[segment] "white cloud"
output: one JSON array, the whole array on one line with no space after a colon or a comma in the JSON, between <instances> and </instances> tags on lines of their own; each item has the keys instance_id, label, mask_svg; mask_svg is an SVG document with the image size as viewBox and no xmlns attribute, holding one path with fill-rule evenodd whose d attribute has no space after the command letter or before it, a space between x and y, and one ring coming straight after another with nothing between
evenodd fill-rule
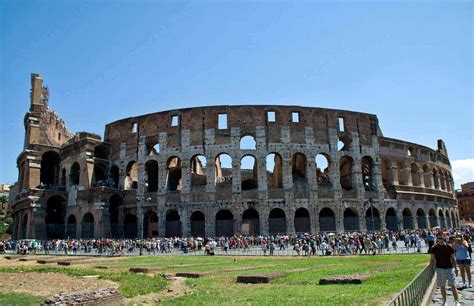
<instances>
[{"instance_id":1,"label":"white cloud","mask_svg":"<svg viewBox=\"0 0 474 306\"><path fill-rule=\"evenodd\" d=\"M457 160L451 161L451 162L453 178L455 183L455 187L456 189L460 189L461 184L464 184L468 182L473 182L474 180L474 158L472 159Z\"/></svg>"}]
</instances>

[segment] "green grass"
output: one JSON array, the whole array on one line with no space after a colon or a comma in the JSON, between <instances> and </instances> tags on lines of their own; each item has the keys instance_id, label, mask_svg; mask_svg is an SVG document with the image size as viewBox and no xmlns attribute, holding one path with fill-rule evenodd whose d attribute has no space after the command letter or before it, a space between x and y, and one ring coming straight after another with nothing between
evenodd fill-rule
<instances>
[{"instance_id":1,"label":"green grass","mask_svg":"<svg viewBox=\"0 0 474 306\"><path fill-rule=\"evenodd\" d=\"M0 305L7 305L11 306L24 305L38 305L42 303L45 299L44 297L29 295L30 294L10 293L0 293Z\"/></svg>"},{"instance_id":2,"label":"green grass","mask_svg":"<svg viewBox=\"0 0 474 306\"><path fill-rule=\"evenodd\" d=\"M94 275L119 283L119 290L125 297L132 297L149 293L157 293L171 285L159 276L152 277L128 272L129 267L148 267L161 273L192 272L208 272L206 276L196 279L189 279L185 282L192 290L193 294L165 300L164 304L191 305L220 305L224 304L239 305L245 304L254 305L288 305L292 304L303 305L377 305L384 304L403 288L428 264L429 256L422 254L408 255L361 256L351 257L227 257L219 256L209 257L201 256L131 257L114 260L103 264L112 268L108 270L99 270L92 268L57 267L19 268L2 268L0 272L18 272L22 271L39 272L60 272L71 276ZM318 285L321 277L344 276L366 275L370 277L359 285ZM291 272L275 279L269 284L260 284L256 285L235 283L238 275L264 275L276 272ZM251 266L253 270L230 271ZM304 268L316 268L304 271L290 271ZM188 267L182 265L196 265Z\"/></svg>"}]
</instances>

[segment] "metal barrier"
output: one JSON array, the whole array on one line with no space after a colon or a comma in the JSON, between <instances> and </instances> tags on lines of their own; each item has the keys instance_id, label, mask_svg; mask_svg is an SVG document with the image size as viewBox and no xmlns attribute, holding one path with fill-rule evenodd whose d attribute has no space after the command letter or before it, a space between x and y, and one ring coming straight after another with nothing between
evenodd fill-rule
<instances>
[{"instance_id":1,"label":"metal barrier","mask_svg":"<svg viewBox=\"0 0 474 306\"><path fill-rule=\"evenodd\" d=\"M427 290L431 283L434 276L434 270L430 268L430 265L427 265L397 296L390 301L387 305L391 306L420 305L424 297L427 292Z\"/></svg>"}]
</instances>

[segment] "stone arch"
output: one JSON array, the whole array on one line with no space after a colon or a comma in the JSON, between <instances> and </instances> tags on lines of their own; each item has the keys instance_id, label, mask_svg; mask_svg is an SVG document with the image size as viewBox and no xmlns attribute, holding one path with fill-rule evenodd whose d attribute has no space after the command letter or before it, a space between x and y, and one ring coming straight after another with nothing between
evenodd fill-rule
<instances>
[{"instance_id":1,"label":"stone arch","mask_svg":"<svg viewBox=\"0 0 474 306\"><path fill-rule=\"evenodd\" d=\"M411 210L409 208L405 208L402 212L403 224L403 228L406 229L414 229L413 219Z\"/></svg>"},{"instance_id":2,"label":"stone arch","mask_svg":"<svg viewBox=\"0 0 474 306\"><path fill-rule=\"evenodd\" d=\"M108 146L104 144L100 144L94 147L94 157L97 158L101 159L108 160L109 155L110 151Z\"/></svg>"},{"instance_id":3,"label":"stone arch","mask_svg":"<svg viewBox=\"0 0 474 306\"><path fill-rule=\"evenodd\" d=\"M124 220L124 238L137 238L138 234L137 217L133 214L129 213L125 215Z\"/></svg>"},{"instance_id":4,"label":"stone arch","mask_svg":"<svg viewBox=\"0 0 474 306\"><path fill-rule=\"evenodd\" d=\"M446 222L446 218L445 220L444 214L441 208L440 210L439 208L438 212L439 226L443 228L446 228L447 227Z\"/></svg>"},{"instance_id":5,"label":"stone arch","mask_svg":"<svg viewBox=\"0 0 474 306\"><path fill-rule=\"evenodd\" d=\"M46 215L45 219L46 229L46 235L48 239L60 239L64 238L65 232L65 223L66 205L67 201L62 197L58 195L54 195L49 198L46 203Z\"/></svg>"},{"instance_id":6,"label":"stone arch","mask_svg":"<svg viewBox=\"0 0 474 306\"><path fill-rule=\"evenodd\" d=\"M215 231L216 236L220 237L223 236L230 237L234 235L234 217L232 213L228 210L223 209L225 210L219 210L216 215L215 218L215 222L216 226Z\"/></svg>"},{"instance_id":7,"label":"stone arch","mask_svg":"<svg viewBox=\"0 0 474 306\"><path fill-rule=\"evenodd\" d=\"M343 213L344 229L346 231L358 231L360 230L359 223L359 219L357 211L355 208L346 208Z\"/></svg>"},{"instance_id":8,"label":"stone arch","mask_svg":"<svg viewBox=\"0 0 474 306\"><path fill-rule=\"evenodd\" d=\"M40 179L40 183L44 186L48 187L49 186L58 186L59 182L59 177L60 163L61 159L59 153L52 151L48 151L43 154L41 158Z\"/></svg>"},{"instance_id":9,"label":"stone arch","mask_svg":"<svg viewBox=\"0 0 474 306\"><path fill-rule=\"evenodd\" d=\"M372 206L367 209L365 215L366 222L366 226L368 231L377 231L381 230L381 222L379 210L372 205Z\"/></svg>"},{"instance_id":10,"label":"stone arch","mask_svg":"<svg viewBox=\"0 0 474 306\"><path fill-rule=\"evenodd\" d=\"M373 159L369 156L364 156L361 161L362 180L365 190L370 191L375 190L374 178L373 177L374 167L374 163Z\"/></svg>"},{"instance_id":11,"label":"stone arch","mask_svg":"<svg viewBox=\"0 0 474 306\"><path fill-rule=\"evenodd\" d=\"M459 227L457 223L457 220L455 216L454 211L451 211L451 219L452 227L458 228Z\"/></svg>"},{"instance_id":12,"label":"stone arch","mask_svg":"<svg viewBox=\"0 0 474 306\"><path fill-rule=\"evenodd\" d=\"M330 208L326 207L322 209L319 213L320 231L323 232L328 232L336 231L336 220L334 212Z\"/></svg>"},{"instance_id":13,"label":"stone arch","mask_svg":"<svg viewBox=\"0 0 474 306\"><path fill-rule=\"evenodd\" d=\"M120 173L119 167L116 165L112 165L110 169L109 178L110 183L112 188L117 188L119 187Z\"/></svg>"},{"instance_id":14,"label":"stone arch","mask_svg":"<svg viewBox=\"0 0 474 306\"><path fill-rule=\"evenodd\" d=\"M205 216L203 212L199 211L194 211L191 215L190 219L191 223L191 235L194 237L205 237Z\"/></svg>"},{"instance_id":15,"label":"stone arch","mask_svg":"<svg viewBox=\"0 0 474 306\"><path fill-rule=\"evenodd\" d=\"M138 187L138 164L134 161L130 161L127 166L126 169L126 176L124 184L124 190L128 190L137 189Z\"/></svg>"},{"instance_id":16,"label":"stone arch","mask_svg":"<svg viewBox=\"0 0 474 306\"><path fill-rule=\"evenodd\" d=\"M158 221L159 221L157 213L151 210L149 210L145 213L144 217L143 234L143 238L158 237L159 235L159 228Z\"/></svg>"},{"instance_id":17,"label":"stone arch","mask_svg":"<svg viewBox=\"0 0 474 306\"><path fill-rule=\"evenodd\" d=\"M316 174L317 182L319 186L326 186L330 189L332 185L331 182L331 161L329 155L325 153L320 153L315 156L316 169Z\"/></svg>"},{"instance_id":18,"label":"stone arch","mask_svg":"<svg viewBox=\"0 0 474 306\"><path fill-rule=\"evenodd\" d=\"M172 210L168 210L166 214L166 223L165 236L168 237L181 237L181 223L180 216L177 210L173 209Z\"/></svg>"},{"instance_id":19,"label":"stone arch","mask_svg":"<svg viewBox=\"0 0 474 306\"><path fill-rule=\"evenodd\" d=\"M387 186L393 183L393 179L390 166L388 161L384 159L381 159L381 166L382 182L384 186Z\"/></svg>"},{"instance_id":20,"label":"stone arch","mask_svg":"<svg viewBox=\"0 0 474 306\"><path fill-rule=\"evenodd\" d=\"M421 179L418 172L420 170L417 164L416 163L412 163L411 166L411 172L412 182L413 186L420 186L421 184Z\"/></svg>"},{"instance_id":21,"label":"stone arch","mask_svg":"<svg viewBox=\"0 0 474 306\"><path fill-rule=\"evenodd\" d=\"M81 238L93 238L94 236L94 217L92 213L88 212L89 213L84 214L81 224Z\"/></svg>"},{"instance_id":22,"label":"stone arch","mask_svg":"<svg viewBox=\"0 0 474 306\"><path fill-rule=\"evenodd\" d=\"M251 135L247 135L249 134L242 136L240 140L240 149L243 150L256 150L256 143L255 138Z\"/></svg>"},{"instance_id":23,"label":"stone arch","mask_svg":"<svg viewBox=\"0 0 474 306\"><path fill-rule=\"evenodd\" d=\"M232 186L233 171L232 170L232 158L226 153L220 153L220 154L216 156L215 163L215 178L216 186L223 187L230 186L228 187Z\"/></svg>"},{"instance_id":24,"label":"stone arch","mask_svg":"<svg viewBox=\"0 0 474 306\"><path fill-rule=\"evenodd\" d=\"M122 218L123 205L123 201L122 197L117 194L114 194L110 197L109 202L109 208L108 206L111 228L111 232L112 238L122 238L123 236L123 228L121 220Z\"/></svg>"},{"instance_id":25,"label":"stone arch","mask_svg":"<svg viewBox=\"0 0 474 306\"><path fill-rule=\"evenodd\" d=\"M281 155L277 153L270 153L266 158L266 171L268 188L282 188L283 186L282 180L283 172L283 161Z\"/></svg>"},{"instance_id":26,"label":"stone arch","mask_svg":"<svg viewBox=\"0 0 474 306\"><path fill-rule=\"evenodd\" d=\"M445 214L446 226L447 228L451 228L452 227L452 223L450 217L449 210L447 209L445 209Z\"/></svg>"},{"instance_id":27,"label":"stone arch","mask_svg":"<svg viewBox=\"0 0 474 306\"><path fill-rule=\"evenodd\" d=\"M66 230L66 238L76 238L77 221L75 216L74 214L70 214L68 217L67 221Z\"/></svg>"},{"instance_id":28,"label":"stone arch","mask_svg":"<svg viewBox=\"0 0 474 306\"><path fill-rule=\"evenodd\" d=\"M256 158L252 155L246 155L242 157L240 165L241 179L241 186L242 190L250 190L258 188L257 171L257 162Z\"/></svg>"},{"instance_id":29,"label":"stone arch","mask_svg":"<svg viewBox=\"0 0 474 306\"><path fill-rule=\"evenodd\" d=\"M350 147L352 142L351 138L347 135L344 135L339 137L338 146L337 144L338 151L350 151Z\"/></svg>"},{"instance_id":30,"label":"stone arch","mask_svg":"<svg viewBox=\"0 0 474 306\"><path fill-rule=\"evenodd\" d=\"M305 165L307 164L305 155L301 153L295 153L292 158L292 171L293 183L296 184L303 184L307 183L307 179L306 170L307 166Z\"/></svg>"},{"instance_id":31,"label":"stone arch","mask_svg":"<svg viewBox=\"0 0 474 306\"><path fill-rule=\"evenodd\" d=\"M207 162L206 158L202 155L199 154L194 156L191 159L191 186L203 186L207 185Z\"/></svg>"},{"instance_id":32,"label":"stone arch","mask_svg":"<svg viewBox=\"0 0 474 306\"><path fill-rule=\"evenodd\" d=\"M172 191L179 191L181 190L183 186L182 175L181 162L180 158L176 156L173 156L168 159L167 164L167 190Z\"/></svg>"},{"instance_id":33,"label":"stone arch","mask_svg":"<svg viewBox=\"0 0 474 306\"><path fill-rule=\"evenodd\" d=\"M93 186L105 186L107 177L106 172L107 172L106 165L101 163L96 163L94 164L93 181Z\"/></svg>"},{"instance_id":34,"label":"stone arch","mask_svg":"<svg viewBox=\"0 0 474 306\"><path fill-rule=\"evenodd\" d=\"M399 185L408 185L408 179L407 171L405 171L405 163L403 162L398 162L397 165L397 169Z\"/></svg>"},{"instance_id":35,"label":"stone arch","mask_svg":"<svg viewBox=\"0 0 474 306\"><path fill-rule=\"evenodd\" d=\"M426 216L424 211L422 208L418 208L416 212L416 217L419 230L420 229L426 229L427 227L426 220Z\"/></svg>"},{"instance_id":36,"label":"stone arch","mask_svg":"<svg viewBox=\"0 0 474 306\"><path fill-rule=\"evenodd\" d=\"M80 183L80 173L81 171L80 166L78 162L74 162L76 163L73 163L70 169L69 180L69 186L78 186Z\"/></svg>"},{"instance_id":37,"label":"stone arch","mask_svg":"<svg viewBox=\"0 0 474 306\"><path fill-rule=\"evenodd\" d=\"M348 191L353 189L353 179L354 173L353 169L354 165L354 161L352 157L348 156L343 156L340 160L340 182L341 188Z\"/></svg>"},{"instance_id":38,"label":"stone arch","mask_svg":"<svg viewBox=\"0 0 474 306\"><path fill-rule=\"evenodd\" d=\"M311 231L310 213L309 212L306 208L301 207L295 211L294 222L294 226L296 234L297 233L310 233Z\"/></svg>"},{"instance_id":39,"label":"stone arch","mask_svg":"<svg viewBox=\"0 0 474 306\"><path fill-rule=\"evenodd\" d=\"M251 235L255 236L260 234L260 221L258 212L254 209L252 208L248 208L250 209L245 210L242 215L242 228L241 230L242 234L247 235Z\"/></svg>"},{"instance_id":40,"label":"stone arch","mask_svg":"<svg viewBox=\"0 0 474 306\"><path fill-rule=\"evenodd\" d=\"M158 183L159 173L158 162L155 160L148 160L145 165L146 178L146 182L147 192L154 192L158 191Z\"/></svg>"},{"instance_id":41,"label":"stone arch","mask_svg":"<svg viewBox=\"0 0 474 306\"><path fill-rule=\"evenodd\" d=\"M150 156L155 156L160 154L160 144L158 139L156 138L158 137L151 137L153 138L147 139L146 148L147 146L147 155Z\"/></svg>"},{"instance_id":42,"label":"stone arch","mask_svg":"<svg viewBox=\"0 0 474 306\"><path fill-rule=\"evenodd\" d=\"M435 210L434 209L430 209L429 212L429 219L430 227L435 227L439 225L438 222L438 221Z\"/></svg>"},{"instance_id":43,"label":"stone arch","mask_svg":"<svg viewBox=\"0 0 474 306\"><path fill-rule=\"evenodd\" d=\"M65 177L67 177L66 170L64 167L61 172L60 185L62 187L66 187L66 182L67 178ZM64 191L64 188L63 189Z\"/></svg>"},{"instance_id":44,"label":"stone arch","mask_svg":"<svg viewBox=\"0 0 474 306\"><path fill-rule=\"evenodd\" d=\"M395 209L391 207L387 209L385 217L386 226L388 230L393 231L397 231L398 229L398 223Z\"/></svg>"},{"instance_id":45,"label":"stone arch","mask_svg":"<svg viewBox=\"0 0 474 306\"><path fill-rule=\"evenodd\" d=\"M20 228L20 232L19 237L20 239L24 239L28 238L28 215L26 212L23 216L22 221Z\"/></svg>"},{"instance_id":46,"label":"stone arch","mask_svg":"<svg viewBox=\"0 0 474 306\"><path fill-rule=\"evenodd\" d=\"M286 223L286 216L285 212L281 209L279 208L275 208L270 211L269 216L269 233L272 234L283 234L287 232Z\"/></svg>"}]
</instances>

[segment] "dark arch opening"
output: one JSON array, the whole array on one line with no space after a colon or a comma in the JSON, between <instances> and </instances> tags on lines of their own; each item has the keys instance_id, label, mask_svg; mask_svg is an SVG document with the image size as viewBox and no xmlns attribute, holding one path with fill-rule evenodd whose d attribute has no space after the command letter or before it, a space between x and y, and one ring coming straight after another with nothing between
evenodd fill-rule
<instances>
[{"instance_id":1,"label":"dark arch opening","mask_svg":"<svg viewBox=\"0 0 474 306\"><path fill-rule=\"evenodd\" d=\"M60 239L64 238L65 232L65 224L66 204L66 200L59 196L53 196L48 199L46 206L46 216L45 220L46 226L46 234L48 239Z\"/></svg>"},{"instance_id":2,"label":"dark arch opening","mask_svg":"<svg viewBox=\"0 0 474 306\"><path fill-rule=\"evenodd\" d=\"M373 230L379 231L381 228L381 224L380 215L378 209L372 206L368 208L365 215L366 219L366 226L369 231L375 231Z\"/></svg>"},{"instance_id":3,"label":"dark arch opening","mask_svg":"<svg viewBox=\"0 0 474 306\"><path fill-rule=\"evenodd\" d=\"M284 211L279 208L275 208L270 211L269 218L269 233L272 234L283 234L287 232L286 225L286 215Z\"/></svg>"},{"instance_id":4,"label":"dark arch opening","mask_svg":"<svg viewBox=\"0 0 474 306\"><path fill-rule=\"evenodd\" d=\"M193 237L205 237L205 215L200 211L196 211L192 213L191 218L191 233Z\"/></svg>"},{"instance_id":5,"label":"dark arch opening","mask_svg":"<svg viewBox=\"0 0 474 306\"><path fill-rule=\"evenodd\" d=\"M87 213L83 216L82 223L81 238L93 238L94 236L94 218L92 214L91 213Z\"/></svg>"},{"instance_id":6,"label":"dark arch opening","mask_svg":"<svg viewBox=\"0 0 474 306\"><path fill-rule=\"evenodd\" d=\"M121 220L123 199L118 195L114 193L109 200L109 211L111 228L111 232L112 238L119 238L123 237L123 229Z\"/></svg>"},{"instance_id":7,"label":"dark arch opening","mask_svg":"<svg viewBox=\"0 0 474 306\"><path fill-rule=\"evenodd\" d=\"M147 187L147 191L150 192L156 192L158 189L158 163L154 160L149 160L145 165L145 170L147 174L147 183L146 181Z\"/></svg>"},{"instance_id":8,"label":"dark arch opening","mask_svg":"<svg viewBox=\"0 0 474 306\"><path fill-rule=\"evenodd\" d=\"M246 210L245 210L242 216L242 230L241 232L245 235L259 235L260 233L260 228L259 215L257 211L254 209L250 208Z\"/></svg>"},{"instance_id":9,"label":"dark arch opening","mask_svg":"<svg viewBox=\"0 0 474 306\"><path fill-rule=\"evenodd\" d=\"M166 224L165 233L166 237L181 237L181 224L180 217L179 213L175 210L171 210L167 212L166 217Z\"/></svg>"},{"instance_id":10,"label":"dark arch opening","mask_svg":"<svg viewBox=\"0 0 474 306\"><path fill-rule=\"evenodd\" d=\"M137 230L137 217L134 215L130 213L126 215L124 219L124 238L136 238L137 236L138 231Z\"/></svg>"},{"instance_id":11,"label":"dark arch opening","mask_svg":"<svg viewBox=\"0 0 474 306\"><path fill-rule=\"evenodd\" d=\"M40 181L43 186L48 187L58 186L59 181L60 161L61 160L59 154L53 151L48 151L43 154L41 160L40 177Z\"/></svg>"},{"instance_id":12,"label":"dark arch opening","mask_svg":"<svg viewBox=\"0 0 474 306\"><path fill-rule=\"evenodd\" d=\"M230 211L226 210L222 210L218 211L215 218L216 218L216 236L225 236L229 237L234 235L234 230L233 228L234 224L233 215Z\"/></svg>"},{"instance_id":13,"label":"dark arch opening","mask_svg":"<svg viewBox=\"0 0 474 306\"><path fill-rule=\"evenodd\" d=\"M411 210L409 208L405 208L402 212L403 221L403 225L404 229L414 229L412 214Z\"/></svg>"},{"instance_id":14,"label":"dark arch opening","mask_svg":"<svg viewBox=\"0 0 474 306\"><path fill-rule=\"evenodd\" d=\"M76 231L77 223L76 218L74 214L70 214L67 220L66 237L67 238L76 238Z\"/></svg>"},{"instance_id":15,"label":"dark arch opening","mask_svg":"<svg viewBox=\"0 0 474 306\"><path fill-rule=\"evenodd\" d=\"M118 188L119 184L119 180L120 176L119 171L119 167L115 165L113 165L110 170L110 176L111 187L116 188Z\"/></svg>"},{"instance_id":16,"label":"dark arch opening","mask_svg":"<svg viewBox=\"0 0 474 306\"><path fill-rule=\"evenodd\" d=\"M158 225L158 215L153 211L150 210L145 213L144 218L143 237L148 238L153 237L157 237L159 236Z\"/></svg>"},{"instance_id":17,"label":"dark arch opening","mask_svg":"<svg viewBox=\"0 0 474 306\"><path fill-rule=\"evenodd\" d=\"M398 223L396 213L394 209L395 208L388 208L386 214L385 221L386 219L386 226L388 230L393 231L397 231L398 229Z\"/></svg>"},{"instance_id":18,"label":"dark arch opening","mask_svg":"<svg viewBox=\"0 0 474 306\"><path fill-rule=\"evenodd\" d=\"M80 167L79 163L75 162L71 167L69 178L69 185L71 186L75 186L79 185L80 181Z\"/></svg>"},{"instance_id":19,"label":"dark arch opening","mask_svg":"<svg viewBox=\"0 0 474 306\"><path fill-rule=\"evenodd\" d=\"M335 215L333 211L328 208L324 208L320 211L319 215L320 227L321 232L334 231L336 230L336 224Z\"/></svg>"},{"instance_id":20,"label":"dark arch opening","mask_svg":"<svg viewBox=\"0 0 474 306\"><path fill-rule=\"evenodd\" d=\"M426 229L427 227L426 222L426 218L424 210L420 208L420 209L417 210L416 215L418 227L420 229Z\"/></svg>"},{"instance_id":21,"label":"dark arch opening","mask_svg":"<svg viewBox=\"0 0 474 306\"><path fill-rule=\"evenodd\" d=\"M295 211L294 224L296 234L297 233L310 233L311 231L310 215L309 211L305 208L300 208Z\"/></svg>"},{"instance_id":22,"label":"dark arch opening","mask_svg":"<svg viewBox=\"0 0 474 306\"><path fill-rule=\"evenodd\" d=\"M356 210L351 208L347 208L344 212L343 216L344 218L344 227L345 231L359 231L360 227L359 226L359 220L358 215Z\"/></svg>"}]
</instances>

